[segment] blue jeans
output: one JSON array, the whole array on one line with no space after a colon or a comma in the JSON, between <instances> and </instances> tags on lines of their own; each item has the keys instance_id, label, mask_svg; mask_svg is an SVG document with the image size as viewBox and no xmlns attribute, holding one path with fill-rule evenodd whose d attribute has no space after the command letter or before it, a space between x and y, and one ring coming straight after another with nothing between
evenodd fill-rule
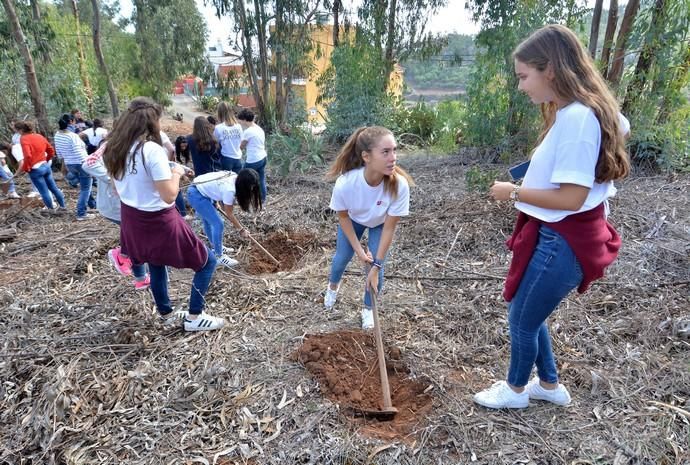
<instances>
[{"instance_id":1,"label":"blue jeans","mask_svg":"<svg viewBox=\"0 0 690 465\"><path fill-rule=\"evenodd\" d=\"M253 169L257 172L259 176L261 196L263 203L265 200L267 191L265 181L265 169L267 161L267 156L265 158L255 163L245 163L243 168L248 168Z\"/></svg>"},{"instance_id":2,"label":"blue jeans","mask_svg":"<svg viewBox=\"0 0 690 465\"><path fill-rule=\"evenodd\" d=\"M329 280L330 284L335 284L339 283L348 264L354 255L354 251L349 241L338 224L336 247L336 251L333 258ZM358 240L360 240L365 230L369 229L367 245L371 253L375 258L378 249L383 229L383 224L373 228L369 228L356 222L351 220L355 232ZM365 289L363 302L365 307L371 307L371 298L369 290ZM384 266L379 271L378 292L382 290L384 279Z\"/></svg>"},{"instance_id":3,"label":"blue jeans","mask_svg":"<svg viewBox=\"0 0 690 465\"><path fill-rule=\"evenodd\" d=\"M52 175L51 167L46 162L40 166L29 171L29 176L40 195L46 207L50 209L54 209L51 193L54 195L60 207L65 208L65 203L63 194L57 186Z\"/></svg>"},{"instance_id":4,"label":"blue jeans","mask_svg":"<svg viewBox=\"0 0 690 465\"><path fill-rule=\"evenodd\" d=\"M188 199L190 204L201 218L202 220L204 231L216 255L222 255L222 244L224 229L224 225L223 220L216 209L212 200L200 193L196 186L193 185L188 188Z\"/></svg>"},{"instance_id":5,"label":"blue jeans","mask_svg":"<svg viewBox=\"0 0 690 465\"><path fill-rule=\"evenodd\" d=\"M517 291L509 306L509 321L511 344L511 356L507 382L516 387L521 387L527 384L533 367L536 363L538 375L541 380L548 383L558 383L558 376L546 320L570 291L579 285L583 277L582 270L573 251L562 236L543 224L540 228L538 242L532 257L523 275Z\"/></svg>"},{"instance_id":6,"label":"blue jeans","mask_svg":"<svg viewBox=\"0 0 690 465\"><path fill-rule=\"evenodd\" d=\"M72 187L77 187L80 185L79 182L79 177L72 172L68 170L65 175L64 178L67 183Z\"/></svg>"},{"instance_id":7,"label":"blue jeans","mask_svg":"<svg viewBox=\"0 0 690 465\"><path fill-rule=\"evenodd\" d=\"M6 183L9 184L8 191L8 193L11 193L16 192L16 188L13 180L12 179L12 175L11 175L4 170L2 166L0 166L0 179L4 181L10 181Z\"/></svg>"},{"instance_id":8,"label":"blue jeans","mask_svg":"<svg viewBox=\"0 0 690 465\"><path fill-rule=\"evenodd\" d=\"M221 163L223 170L228 171L232 171L238 174L242 167L242 160L228 157L224 156L221 156Z\"/></svg>"},{"instance_id":9,"label":"blue jeans","mask_svg":"<svg viewBox=\"0 0 690 465\"><path fill-rule=\"evenodd\" d=\"M136 280L141 280L145 278L146 272L146 264L136 264L132 263L131 270L132 268L132 274ZM127 254L125 249L121 246L120 250L120 254L125 257L129 258L128 254ZM108 220L120 226L122 222L103 216Z\"/></svg>"},{"instance_id":10,"label":"blue jeans","mask_svg":"<svg viewBox=\"0 0 690 465\"><path fill-rule=\"evenodd\" d=\"M180 214L183 217L187 215L185 200L182 191L180 190L175 200L175 204L176 208Z\"/></svg>"},{"instance_id":11,"label":"blue jeans","mask_svg":"<svg viewBox=\"0 0 690 465\"><path fill-rule=\"evenodd\" d=\"M189 306L189 313L193 315L201 314L205 305L205 295L207 291L215 269L217 260L213 252L209 249L207 261L203 268L195 273L193 278ZM153 265L149 264L150 280L150 287L158 312L162 315L166 315L173 311L168 294L168 284L167 267L163 265Z\"/></svg>"},{"instance_id":12,"label":"blue jeans","mask_svg":"<svg viewBox=\"0 0 690 465\"><path fill-rule=\"evenodd\" d=\"M95 201L91 194L92 182L93 180L91 176L83 170L81 164L67 164L66 167L68 171L74 177L78 178L80 189L77 204L77 217L82 217L86 215L87 211L87 206L94 209L96 206Z\"/></svg>"}]
</instances>

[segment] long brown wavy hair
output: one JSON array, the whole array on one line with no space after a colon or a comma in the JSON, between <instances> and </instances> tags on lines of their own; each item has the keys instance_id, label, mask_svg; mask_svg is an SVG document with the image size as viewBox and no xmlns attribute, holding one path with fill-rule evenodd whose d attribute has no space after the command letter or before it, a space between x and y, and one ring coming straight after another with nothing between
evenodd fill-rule
<instances>
[{"instance_id":1,"label":"long brown wavy hair","mask_svg":"<svg viewBox=\"0 0 690 465\"><path fill-rule=\"evenodd\" d=\"M362 157L362 152L372 150L383 136L393 135L389 129L379 126L371 126L369 127L360 127L350 136L329 169L326 177L330 180L334 180L339 176L355 169L362 167L365 163ZM384 191L390 195L394 201L397 197L398 182L396 174L406 178L410 186L414 186L414 182L410 175L401 168L396 165L393 174L384 176Z\"/></svg>"},{"instance_id":2,"label":"long brown wavy hair","mask_svg":"<svg viewBox=\"0 0 690 465\"><path fill-rule=\"evenodd\" d=\"M106 149L103 155L103 161L110 176L114 179L121 180L125 175L128 154L136 142L137 144L133 151L133 154L140 150L145 142L152 141L161 145L160 127L159 123L162 113L162 107L150 98L146 97L137 97L131 101L126 112L119 117L113 129L108 136ZM131 157L131 165L129 170L136 173L136 157ZM144 160L144 155L142 151L141 156L143 166Z\"/></svg>"},{"instance_id":3,"label":"long brown wavy hair","mask_svg":"<svg viewBox=\"0 0 690 465\"><path fill-rule=\"evenodd\" d=\"M205 118L207 117L199 116L194 119L192 137L201 151L210 151L218 148L218 142L214 136L214 126Z\"/></svg>"},{"instance_id":4,"label":"long brown wavy hair","mask_svg":"<svg viewBox=\"0 0 690 465\"><path fill-rule=\"evenodd\" d=\"M574 33L563 25L548 25L535 32L518 46L513 53L513 58L542 72L550 66L553 73L553 78L550 83L553 90L560 99L567 102L578 101L592 110L600 123L601 133L601 146L595 173L595 180L600 183L622 178L628 175L630 170L630 161L625 149L625 138L620 126L618 103L588 54ZM545 125L537 143L542 141L549 129L553 126L558 108L554 101L540 105Z\"/></svg>"}]
</instances>

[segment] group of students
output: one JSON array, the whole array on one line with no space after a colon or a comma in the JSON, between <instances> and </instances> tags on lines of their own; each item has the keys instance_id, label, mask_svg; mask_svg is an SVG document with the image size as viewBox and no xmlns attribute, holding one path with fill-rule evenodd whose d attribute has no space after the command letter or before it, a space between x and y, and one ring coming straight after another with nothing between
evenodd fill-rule
<instances>
[{"instance_id":1,"label":"group of students","mask_svg":"<svg viewBox=\"0 0 690 465\"><path fill-rule=\"evenodd\" d=\"M576 35L565 26L551 25L538 30L518 46L513 56L520 89L542 108L544 127L521 184L496 181L489 192L496 201L512 201L518 212L515 228L507 244L513 255L503 294L508 306L510 337L510 360L507 377L473 396L476 403L489 408L526 408L531 398L566 406L571 400L570 393L559 381L546 320L573 288L583 293L591 282L602 277L607 266L614 261L622 241L608 220L608 199L617 192L612 182L627 175L631 166L624 146L629 125L619 112L617 102ZM192 135L175 141L178 161L192 159L195 177L187 192L188 200L203 220L209 248L195 234L173 205L180 192L180 179L191 174L183 165L170 162L160 128L161 106L142 96L132 101L95 157L103 157L101 175L111 180L118 196L121 252L131 268L149 266L151 291L162 322L182 324L188 332L223 328L224 320L205 313L205 296L219 256L223 256L223 222L214 203L218 201L239 232L246 232L231 212L236 201L243 210L260 210L265 199L263 132L258 129L250 112L241 112L237 118L222 103L218 113L220 123L214 127L206 118L196 118ZM343 273L355 254L366 269L361 317L364 330L373 327L371 292L382 292L386 259L401 217L409 216L411 177L397 165L396 142L391 130L376 126L357 129L341 149L327 175L335 181L330 203L338 218L336 246L324 299L325 309L334 310ZM188 310L175 312L168 296L167 267L194 269ZM253 151L244 164L239 163L242 148ZM367 249L360 241L367 230ZM530 381L531 372L536 365L538 375Z\"/></svg>"}]
</instances>

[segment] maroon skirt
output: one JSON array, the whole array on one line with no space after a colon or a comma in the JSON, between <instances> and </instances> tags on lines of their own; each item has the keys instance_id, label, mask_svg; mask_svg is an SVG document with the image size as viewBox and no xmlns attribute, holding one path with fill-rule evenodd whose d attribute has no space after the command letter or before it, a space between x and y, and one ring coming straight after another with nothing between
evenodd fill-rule
<instances>
[{"instance_id":1,"label":"maroon skirt","mask_svg":"<svg viewBox=\"0 0 690 465\"><path fill-rule=\"evenodd\" d=\"M208 258L208 250L173 206L163 210L153 212L138 210L121 202L121 218L120 239L122 248L126 251L134 264L142 264L146 263L159 266L169 266L180 269L187 268L197 271L203 268Z\"/></svg>"}]
</instances>

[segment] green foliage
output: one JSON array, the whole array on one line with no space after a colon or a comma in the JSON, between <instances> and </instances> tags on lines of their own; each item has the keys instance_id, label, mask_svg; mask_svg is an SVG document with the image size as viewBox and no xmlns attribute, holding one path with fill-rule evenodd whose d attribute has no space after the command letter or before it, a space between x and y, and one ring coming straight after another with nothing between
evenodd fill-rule
<instances>
[{"instance_id":1,"label":"green foliage","mask_svg":"<svg viewBox=\"0 0 690 465\"><path fill-rule=\"evenodd\" d=\"M302 172L313 166L321 165L324 163L323 154L323 143L320 136L313 135L308 128L294 127L290 129L289 134L282 134L278 132L273 133L268 136L266 142L267 151L270 157L270 167L277 167L280 174L285 175L295 171Z\"/></svg>"},{"instance_id":2,"label":"green foliage","mask_svg":"<svg viewBox=\"0 0 690 465\"><path fill-rule=\"evenodd\" d=\"M394 126L403 142L409 141L413 144L425 144L433 146L435 152L449 153L455 150L457 145L456 141L458 132L462 132L465 109L463 102L456 100L445 100L434 106L420 102L409 108L401 107L394 113ZM410 139L410 135L415 136Z\"/></svg>"},{"instance_id":3,"label":"green foliage","mask_svg":"<svg viewBox=\"0 0 690 465\"><path fill-rule=\"evenodd\" d=\"M203 96L200 100L200 104L203 110L213 113L215 113L220 102L220 98L213 96Z\"/></svg>"},{"instance_id":4,"label":"green foliage","mask_svg":"<svg viewBox=\"0 0 690 465\"><path fill-rule=\"evenodd\" d=\"M451 34L446 37L447 44L439 54L425 60L411 59L404 63L406 83L415 88L436 88L452 90L461 90L466 88L471 69L467 63L472 61L475 54L474 37L469 35Z\"/></svg>"},{"instance_id":5,"label":"green foliage","mask_svg":"<svg viewBox=\"0 0 690 465\"><path fill-rule=\"evenodd\" d=\"M485 169L478 166L474 166L465 171L465 181L466 189L472 192L487 193L493 182L500 176L500 172L495 169Z\"/></svg>"},{"instance_id":6,"label":"green foliage","mask_svg":"<svg viewBox=\"0 0 690 465\"><path fill-rule=\"evenodd\" d=\"M321 76L318 82L321 90L321 101L326 104L328 115L327 134L339 142L346 139L357 127L368 125L391 126L394 104L393 98L384 91L387 78L382 56L375 47L361 40L342 44L334 50L331 56L331 68Z\"/></svg>"}]
</instances>

